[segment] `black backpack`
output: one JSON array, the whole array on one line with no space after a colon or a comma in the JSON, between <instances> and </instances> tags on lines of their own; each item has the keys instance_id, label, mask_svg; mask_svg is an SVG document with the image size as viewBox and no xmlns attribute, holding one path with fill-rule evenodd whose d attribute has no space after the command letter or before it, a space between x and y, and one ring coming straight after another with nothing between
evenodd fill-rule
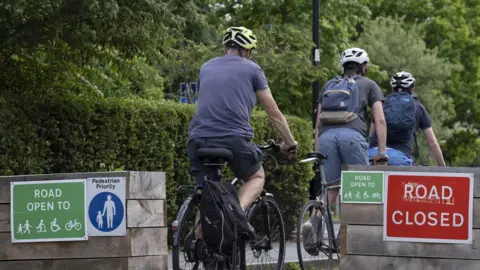
<instances>
[{"instance_id":1,"label":"black backpack","mask_svg":"<svg viewBox=\"0 0 480 270\"><path fill-rule=\"evenodd\" d=\"M384 113L386 122L388 128L387 133L402 133L409 132L416 127L416 106L414 98L408 93L402 92L395 92L387 97L383 106Z\"/></svg>"},{"instance_id":2,"label":"black backpack","mask_svg":"<svg viewBox=\"0 0 480 270\"><path fill-rule=\"evenodd\" d=\"M246 215L240 204L235 187L230 183L222 183L209 180L205 180L200 202L201 221L203 240L213 252L227 256L231 256L233 247L234 235L234 226L236 223L237 231L237 238L246 240L250 239L254 236L254 232L250 229Z\"/></svg>"}]
</instances>

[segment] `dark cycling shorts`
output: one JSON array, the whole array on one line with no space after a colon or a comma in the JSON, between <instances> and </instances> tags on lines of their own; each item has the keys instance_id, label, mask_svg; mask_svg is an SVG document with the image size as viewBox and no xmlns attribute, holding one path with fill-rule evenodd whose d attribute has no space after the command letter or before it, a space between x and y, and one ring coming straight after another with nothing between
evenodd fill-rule
<instances>
[{"instance_id":1,"label":"dark cycling shorts","mask_svg":"<svg viewBox=\"0 0 480 270\"><path fill-rule=\"evenodd\" d=\"M258 171L261 167L262 153L260 149L249 139L241 137L223 137L219 138L203 138L193 139L188 142L187 147L188 156L191 164L191 172L196 178L197 185L202 185L205 173L214 173L216 169L210 169L205 167L200 159L197 158L196 153L196 149L204 147L212 147L227 148L231 150L233 154L233 159L229 166L236 177L240 179L247 179Z\"/></svg>"}]
</instances>

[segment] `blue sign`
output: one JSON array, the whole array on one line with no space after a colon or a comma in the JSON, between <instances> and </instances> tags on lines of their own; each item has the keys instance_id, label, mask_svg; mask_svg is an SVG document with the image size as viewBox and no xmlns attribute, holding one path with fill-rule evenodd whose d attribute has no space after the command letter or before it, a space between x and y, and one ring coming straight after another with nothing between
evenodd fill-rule
<instances>
[{"instance_id":1,"label":"blue sign","mask_svg":"<svg viewBox=\"0 0 480 270\"><path fill-rule=\"evenodd\" d=\"M96 195L91 201L89 206L88 213L90 221L93 226L100 231L106 232L110 232L118 228L122 221L124 217L125 208L122 202L116 194L109 192L101 192Z\"/></svg>"}]
</instances>

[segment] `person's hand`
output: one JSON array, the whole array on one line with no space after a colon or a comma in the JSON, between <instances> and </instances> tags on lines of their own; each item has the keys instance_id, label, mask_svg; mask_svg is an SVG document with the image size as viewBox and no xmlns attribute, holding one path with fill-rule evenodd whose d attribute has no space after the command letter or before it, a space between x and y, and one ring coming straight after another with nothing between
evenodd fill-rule
<instances>
[{"instance_id":1,"label":"person's hand","mask_svg":"<svg viewBox=\"0 0 480 270\"><path fill-rule=\"evenodd\" d=\"M384 153L378 153L373 159L374 166L375 165L387 165L388 161L388 156Z\"/></svg>"},{"instance_id":2,"label":"person's hand","mask_svg":"<svg viewBox=\"0 0 480 270\"><path fill-rule=\"evenodd\" d=\"M284 142L282 142L281 146L280 144L280 148L281 152L289 154L296 153L298 149L298 143L296 141L292 141L294 142L288 144Z\"/></svg>"}]
</instances>

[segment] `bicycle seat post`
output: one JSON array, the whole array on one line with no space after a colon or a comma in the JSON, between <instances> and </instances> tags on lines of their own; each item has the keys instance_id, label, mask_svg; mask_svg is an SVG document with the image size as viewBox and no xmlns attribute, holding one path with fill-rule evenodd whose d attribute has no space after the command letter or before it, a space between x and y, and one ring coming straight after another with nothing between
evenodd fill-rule
<instances>
[{"instance_id":1,"label":"bicycle seat post","mask_svg":"<svg viewBox=\"0 0 480 270\"><path fill-rule=\"evenodd\" d=\"M215 174L208 177L216 178L210 180L217 181L221 181L223 168L225 164L233 160L233 154L230 149L224 148L219 148L206 147L197 149L197 155L199 159L201 159L205 167L208 168L209 174Z\"/></svg>"}]
</instances>

